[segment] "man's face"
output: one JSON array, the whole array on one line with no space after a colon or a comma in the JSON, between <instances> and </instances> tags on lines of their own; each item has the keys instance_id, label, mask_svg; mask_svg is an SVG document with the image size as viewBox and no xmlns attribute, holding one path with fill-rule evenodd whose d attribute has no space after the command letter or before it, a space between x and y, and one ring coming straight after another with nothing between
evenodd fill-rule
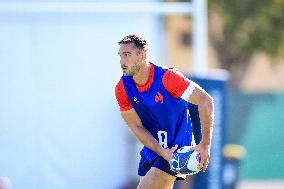
<instances>
[{"instance_id":1,"label":"man's face","mask_svg":"<svg viewBox=\"0 0 284 189\"><path fill-rule=\"evenodd\" d=\"M139 70L143 59L142 60L141 52L135 47L133 43L128 43L124 44L121 44L119 50L118 54L120 57L120 61L121 67L123 71L123 75L128 76L132 76L136 74Z\"/></svg>"}]
</instances>

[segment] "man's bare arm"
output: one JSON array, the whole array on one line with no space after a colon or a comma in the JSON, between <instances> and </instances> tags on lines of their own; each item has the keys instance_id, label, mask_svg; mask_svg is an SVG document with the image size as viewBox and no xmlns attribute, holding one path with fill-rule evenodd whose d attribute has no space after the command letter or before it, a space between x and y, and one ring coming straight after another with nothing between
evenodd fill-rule
<instances>
[{"instance_id":1,"label":"man's bare arm","mask_svg":"<svg viewBox=\"0 0 284 189\"><path fill-rule=\"evenodd\" d=\"M212 133L213 129L214 117L214 107L213 98L205 91L201 88L197 86L193 91L193 92L189 98L189 102L193 104L198 105L198 109L202 128L202 143L207 145L211 145Z\"/></svg>"},{"instance_id":2,"label":"man's bare arm","mask_svg":"<svg viewBox=\"0 0 284 189\"><path fill-rule=\"evenodd\" d=\"M205 171L208 165L210 156L210 151L212 136L214 120L214 105L213 98L204 90L199 86L197 84L193 91L188 100L189 102L198 106L199 115L201 124L202 136L201 142L197 146L195 149L199 151L201 154L201 162L200 167Z\"/></svg>"},{"instance_id":3,"label":"man's bare arm","mask_svg":"<svg viewBox=\"0 0 284 189\"><path fill-rule=\"evenodd\" d=\"M140 142L147 147L155 152L166 160L169 161L171 157L173 150L174 152L177 148L177 146L170 149L165 149L160 146L157 140L153 137L151 133L143 127L141 120L135 110L133 108L127 111L122 111L121 114L124 120L128 126L135 135Z\"/></svg>"}]
</instances>

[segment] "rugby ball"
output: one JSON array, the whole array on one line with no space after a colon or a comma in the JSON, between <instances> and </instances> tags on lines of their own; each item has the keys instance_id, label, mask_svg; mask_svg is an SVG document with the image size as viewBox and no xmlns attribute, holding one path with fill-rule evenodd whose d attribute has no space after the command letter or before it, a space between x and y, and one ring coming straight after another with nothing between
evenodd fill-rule
<instances>
[{"instance_id":1,"label":"rugby ball","mask_svg":"<svg viewBox=\"0 0 284 189\"><path fill-rule=\"evenodd\" d=\"M191 146L185 146L180 148L174 152L170 162L171 168L174 171L180 174L193 175L199 172L200 170L198 167L199 164L201 160L201 157L198 151L191 151L189 150Z\"/></svg>"}]
</instances>

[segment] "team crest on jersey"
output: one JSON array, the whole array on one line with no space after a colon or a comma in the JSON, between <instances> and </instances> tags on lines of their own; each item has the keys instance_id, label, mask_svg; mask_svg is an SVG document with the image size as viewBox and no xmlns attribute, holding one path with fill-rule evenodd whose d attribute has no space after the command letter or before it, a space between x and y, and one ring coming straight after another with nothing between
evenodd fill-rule
<instances>
[{"instance_id":1,"label":"team crest on jersey","mask_svg":"<svg viewBox=\"0 0 284 189\"><path fill-rule=\"evenodd\" d=\"M156 96L155 97L155 102L157 103L161 102L159 103L163 103L164 98L161 93L158 92Z\"/></svg>"},{"instance_id":2,"label":"team crest on jersey","mask_svg":"<svg viewBox=\"0 0 284 189\"><path fill-rule=\"evenodd\" d=\"M135 97L134 96L133 101L135 104L139 102L137 98Z\"/></svg>"}]
</instances>

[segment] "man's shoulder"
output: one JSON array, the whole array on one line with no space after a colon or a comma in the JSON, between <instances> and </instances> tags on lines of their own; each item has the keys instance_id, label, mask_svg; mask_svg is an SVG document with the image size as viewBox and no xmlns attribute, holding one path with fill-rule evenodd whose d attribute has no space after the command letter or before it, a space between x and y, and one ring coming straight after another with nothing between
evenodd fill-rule
<instances>
[{"instance_id":1,"label":"man's shoulder","mask_svg":"<svg viewBox=\"0 0 284 189\"><path fill-rule=\"evenodd\" d=\"M163 65L156 64L150 63L153 64L156 68L164 70L166 74L175 75L183 75L181 72L176 69L176 68Z\"/></svg>"},{"instance_id":2,"label":"man's shoulder","mask_svg":"<svg viewBox=\"0 0 284 189\"><path fill-rule=\"evenodd\" d=\"M124 88L122 77L121 77L116 84L115 89L116 92L123 90Z\"/></svg>"},{"instance_id":3,"label":"man's shoulder","mask_svg":"<svg viewBox=\"0 0 284 189\"><path fill-rule=\"evenodd\" d=\"M188 78L183 74L175 68L162 65L159 65L151 63L154 66L158 69L162 70L163 71L163 75L162 78L163 84L170 82L168 81L173 81L173 82L181 80L188 80Z\"/></svg>"},{"instance_id":4,"label":"man's shoulder","mask_svg":"<svg viewBox=\"0 0 284 189\"><path fill-rule=\"evenodd\" d=\"M151 62L150 62L153 66L159 69L166 70L171 69L171 68L163 65L155 64Z\"/></svg>"},{"instance_id":5,"label":"man's shoulder","mask_svg":"<svg viewBox=\"0 0 284 189\"><path fill-rule=\"evenodd\" d=\"M128 85L133 83L132 78L133 77L127 76L122 76L117 83L115 89L116 92L122 92L126 91L125 85Z\"/></svg>"},{"instance_id":6,"label":"man's shoulder","mask_svg":"<svg viewBox=\"0 0 284 189\"><path fill-rule=\"evenodd\" d=\"M122 78L120 78L120 79L117 83L115 87L115 94L118 100L119 99L124 98L126 96L126 92Z\"/></svg>"},{"instance_id":7,"label":"man's shoulder","mask_svg":"<svg viewBox=\"0 0 284 189\"><path fill-rule=\"evenodd\" d=\"M127 95L126 90L125 90L122 78L121 78L116 85L115 90L115 95L120 108L120 111L126 111L131 109L132 107L132 106L129 101Z\"/></svg>"}]
</instances>

